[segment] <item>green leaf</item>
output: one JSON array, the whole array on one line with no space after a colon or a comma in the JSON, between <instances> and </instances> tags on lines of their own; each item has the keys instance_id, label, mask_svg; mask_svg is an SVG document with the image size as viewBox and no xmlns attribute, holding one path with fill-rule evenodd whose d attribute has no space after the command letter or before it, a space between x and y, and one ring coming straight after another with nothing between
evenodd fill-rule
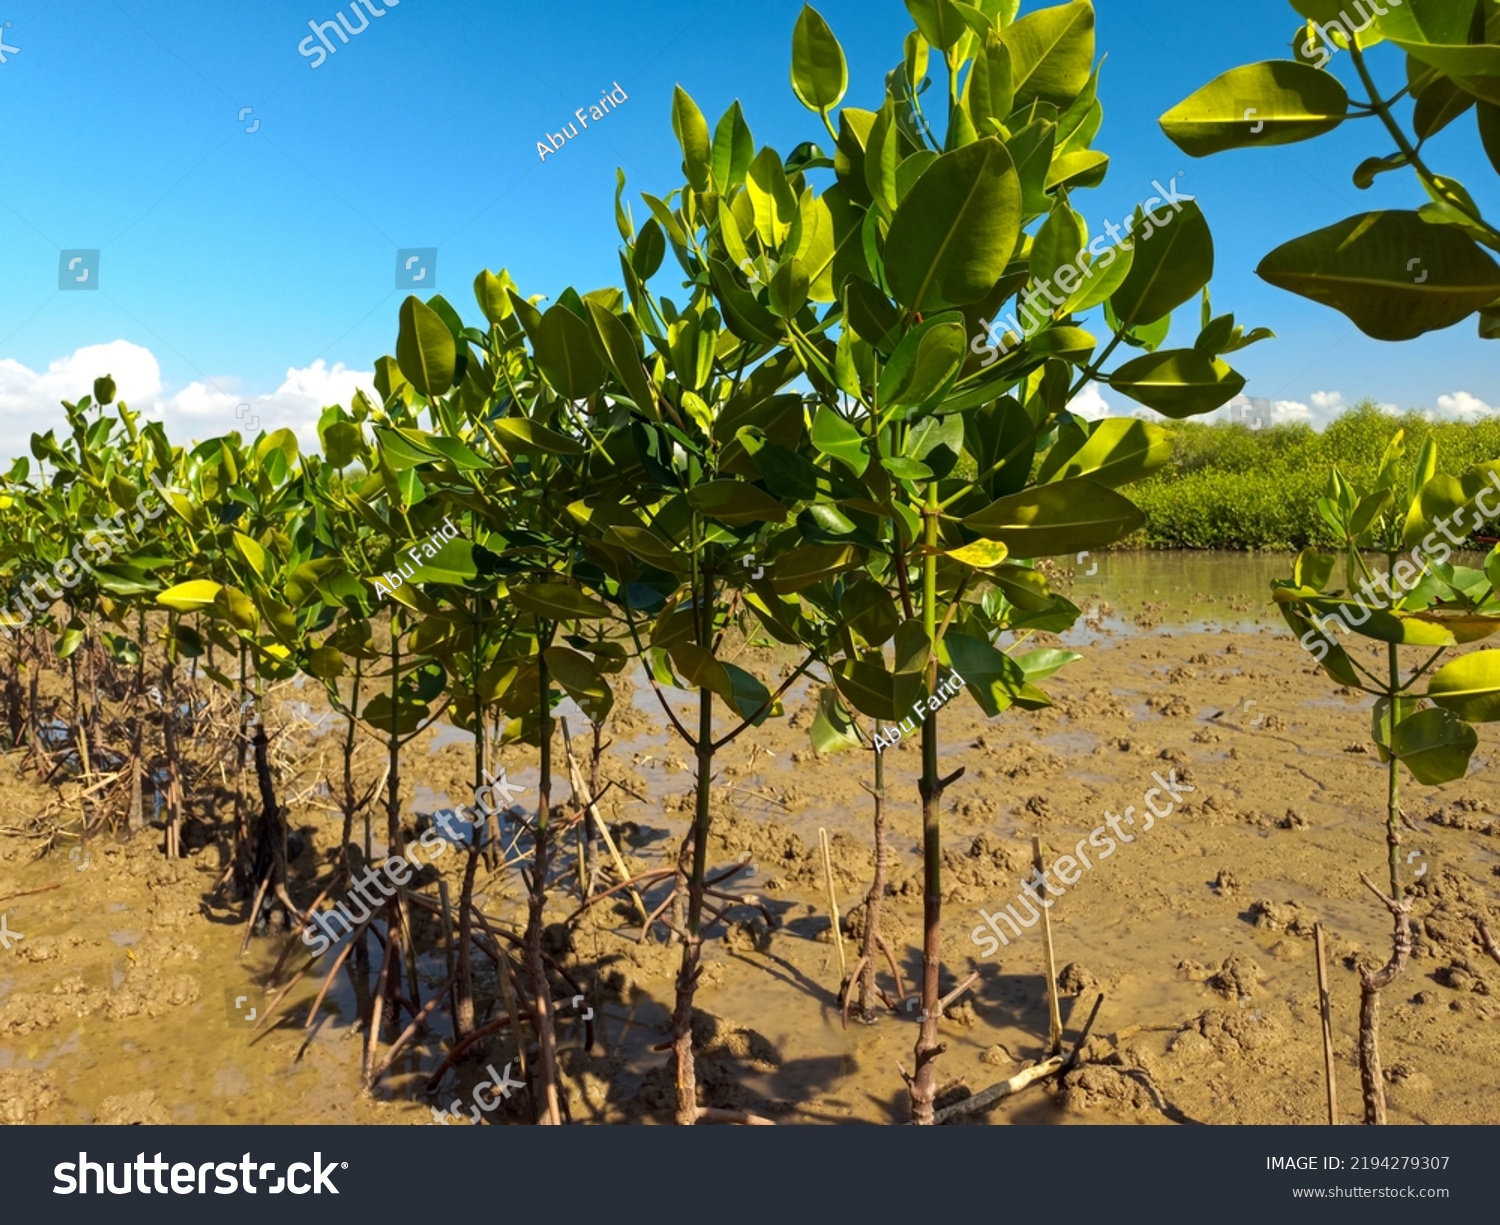
<instances>
[{"instance_id":1,"label":"green leaf","mask_svg":"<svg viewBox=\"0 0 1500 1225\"><path fill-rule=\"evenodd\" d=\"M833 686L824 686L819 693L817 707L809 733L814 750L821 755L860 747L862 742L855 726L854 718L840 699L837 688Z\"/></svg>"},{"instance_id":2,"label":"green leaf","mask_svg":"<svg viewBox=\"0 0 1500 1225\"><path fill-rule=\"evenodd\" d=\"M792 257L780 265L768 288L767 303L773 314L782 319L790 320L796 317L807 303L810 286L810 279L807 269L799 259Z\"/></svg>"},{"instance_id":3,"label":"green leaf","mask_svg":"<svg viewBox=\"0 0 1500 1225\"><path fill-rule=\"evenodd\" d=\"M1337 560L1334 555L1311 550L1303 550L1295 560L1293 573L1295 582L1298 586L1321 592L1326 590L1331 579Z\"/></svg>"},{"instance_id":4,"label":"green leaf","mask_svg":"<svg viewBox=\"0 0 1500 1225\"><path fill-rule=\"evenodd\" d=\"M689 561L685 556L677 552L657 534L646 528L618 525L607 528L604 534L604 541L624 548L636 557L659 569L676 574L687 573L690 569Z\"/></svg>"},{"instance_id":5,"label":"green leaf","mask_svg":"<svg viewBox=\"0 0 1500 1225\"><path fill-rule=\"evenodd\" d=\"M1114 389L1174 420L1213 411L1241 393L1247 381L1221 360L1196 348L1148 353L1127 363L1108 377L1108 384Z\"/></svg>"},{"instance_id":6,"label":"green leaf","mask_svg":"<svg viewBox=\"0 0 1500 1225\"><path fill-rule=\"evenodd\" d=\"M977 569L991 569L1004 563L1010 554L1007 546L1001 542L982 539L970 544L948 550L946 555L959 563Z\"/></svg>"},{"instance_id":7,"label":"green leaf","mask_svg":"<svg viewBox=\"0 0 1500 1225\"><path fill-rule=\"evenodd\" d=\"M876 662L848 659L843 659L833 667L831 673L836 686L843 698L859 712L869 717L885 720L897 719L902 708L897 705L894 675Z\"/></svg>"},{"instance_id":8,"label":"green leaf","mask_svg":"<svg viewBox=\"0 0 1500 1225\"><path fill-rule=\"evenodd\" d=\"M1005 29L1000 35L1011 54L1016 109L1020 109L1035 101L1050 103L1064 111L1087 86L1093 65L1095 16L1091 0L1078 0L1073 3L1042 9L1027 15Z\"/></svg>"},{"instance_id":9,"label":"green leaf","mask_svg":"<svg viewBox=\"0 0 1500 1225\"><path fill-rule=\"evenodd\" d=\"M674 87L672 116L673 128L683 152L687 179L696 192L706 192L710 188L712 164L712 148L706 121L701 111L681 86Z\"/></svg>"},{"instance_id":10,"label":"green leaf","mask_svg":"<svg viewBox=\"0 0 1500 1225\"><path fill-rule=\"evenodd\" d=\"M828 405L820 403L813 422L810 439L817 450L838 460L849 468L855 476L862 476L871 458L864 448L864 439L859 429L847 421Z\"/></svg>"},{"instance_id":11,"label":"green leaf","mask_svg":"<svg viewBox=\"0 0 1500 1225\"><path fill-rule=\"evenodd\" d=\"M1449 711L1441 708L1430 708L1409 716L1397 723L1391 741L1391 750L1419 782L1428 785L1440 785L1465 777L1471 757L1479 742L1475 729Z\"/></svg>"},{"instance_id":12,"label":"green leaf","mask_svg":"<svg viewBox=\"0 0 1500 1225\"><path fill-rule=\"evenodd\" d=\"M843 50L828 24L816 10L804 4L793 31L791 78L793 91L804 106L815 112L824 113L836 106L843 98L848 86L848 70Z\"/></svg>"},{"instance_id":13,"label":"green leaf","mask_svg":"<svg viewBox=\"0 0 1500 1225\"><path fill-rule=\"evenodd\" d=\"M188 581L173 586L157 595L156 600L158 604L179 612L194 612L211 606L222 585L211 581L202 579Z\"/></svg>"},{"instance_id":14,"label":"green leaf","mask_svg":"<svg viewBox=\"0 0 1500 1225\"><path fill-rule=\"evenodd\" d=\"M923 39L931 46L946 52L956 45L967 31L968 27L955 5L948 0L905 0L905 4Z\"/></svg>"},{"instance_id":15,"label":"green leaf","mask_svg":"<svg viewBox=\"0 0 1500 1225\"><path fill-rule=\"evenodd\" d=\"M1086 478L1074 478L1039 486L1000 499L962 521L964 527L989 539L1005 542L1014 558L1033 558L1072 553L1111 544L1141 527L1146 520L1136 505L1108 487Z\"/></svg>"},{"instance_id":16,"label":"green leaf","mask_svg":"<svg viewBox=\"0 0 1500 1225\"><path fill-rule=\"evenodd\" d=\"M1468 722L1500 722L1500 650L1481 650L1451 661L1440 669L1428 681L1427 695L1433 702Z\"/></svg>"},{"instance_id":17,"label":"green leaf","mask_svg":"<svg viewBox=\"0 0 1500 1225\"><path fill-rule=\"evenodd\" d=\"M549 675L561 685L593 725L601 725L608 716L613 704L613 692L604 677L587 657L566 647L554 646L542 652Z\"/></svg>"},{"instance_id":18,"label":"green leaf","mask_svg":"<svg viewBox=\"0 0 1500 1225\"><path fill-rule=\"evenodd\" d=\"M983 49L976 56L965 89L969 112L975 124L982 128L987 120L1002 122L1015 110L1015 93L1012 76L1011 51L997 35L991 34L984 39Z\"/></svg>"},{"instance_id":19,"label":"green leaf","mask_svg":"<svg viewBox=\"0 0 1500 1225\"><path fill-rule=\"evenodd\" d=\"M1047 678L1069 664L1083 658L1081 654L1072 651L1049 648L1032 651L1012 658L1022 669L1028 682L1034 683Z\"/></svg>"},{"instance_id":20,"label":"green leaf","mask_svg":"<svg viewBox=\"0 0 1500 1225\"><path fill-rule=\"evenodd\" d=\"M1129 274L1134 262L1134 245L1129 248L1105 246L1095 257L1092 243L1090 251L1084 254L1076 267L1082 279L1070 291L1061 276L1058 281L1058 288L1069 296L1061 309L1064 314L1080 314L1096 307L1112 298ZM1063 270L1068 279L1072 279L1072 275Z\"/></svg>"},{"instance_id":21,"label":"green leaf","mask_svg":"<svg viewBox=\"0 0 1500 1225\"><path fill-rule=\"evenodd\" d=\"M922 406L937 400L950 388L961 372L967 358L967 335L961 316L946 315L927 320L904 338L881 374L877 391L878 402L885 409Z\"/></svg>"},{"instance_id":22,"label":"green leaf","mask_svg":"<svg viewBox=\"0 0 1500 1225\"><path fill-rule=\"evenodd\" d=\"M453 334L440 315L413 295L406 298L401 307L396 357L401 372L417 391L429 399L445 394L453 385L457 369L458 349Z\"/></svg>"},{"instance_id":23,"label":"green leaf","mask_svg":"<svg viewBox=\"0 0 1500 1225\"><path fill-rule=\"evenodd\" d=\"M1009 152L999 141L989 137L938 157L897 206L885 243L885 271L895 298L907 309L924 313L982 302L1003 274L1015 248L1021 226L1021 196L1019 180Z\"/></svg>"},{"instance_id":24,"label":"green leaf","mask_svg":"<svg viewBox=\"0 0 1500 1225\"><path fill-rule=\"evenodd\" d=\"M500 418L492 423L492 428L499 437L502 444L510 449L523 452L530 451L562 455L584 455L589 449L572 439L523 417Z\"/></svg>"},{"instance_id":25,"label":"green leaf","mask_svg":"<svg viewBox=\"0 0 1500 1225\"><path fill-rule=\"evenodd\" d=\"M514 312L507 292L516 288L515 284L504 269L498 277L486 268L476 276L473 287L476 300L487 321L493 325L501 325Z\"/></svg>"},{"instance_id":26,"label":"green leaf","mask_svg":"<svg viewBox=\"0 0 1500 1225\"><path fill-rule=\"evenodd\" d=\"M686 493L687 502L700 513L732 526L743 526L755 523L782 524L786 518L786 510L776 499L751 485L732 480L716 480L692 487Z\"/></svg>"},{"instance_id":27,"label":"green leaf","mask_svg":"<svg viewBox=\"0 0 1500 1225\"><path fill-rule=\"evenodd\" d=\"M762 149L752 161L747 173L746 188L752 210L756 232L767 249L777 249L787 237L797 214L798 203L785 174L780 157L773 148L767 147Z\"/></svg>"},{"instance_id":28,"label":"green leaf","mask_svg":"<svg viewBox=\"0 0 1500 1225\"><path fill-rule=\"evenodd\" d=\"M1166 465L1170 459L1175 445L1174 436L1162 428L1137 419L1111 417L1099 421L1092 427L1086 440L1075 450L1060 443L1054 446L1038 473L1038 481L1044 483L1084 476L1097 483L1113 488L1146 478Z\"/></svg>"},{"instance_id":29,"label":"green leaf","mask_svg":"<svg viewBox=\"0 0 1500 1225\"><path fill-rule=\"evenodd\" d=\"M722 116L715 130L712 151L712 169L714 181L719 191L725 193L744 182L749 166L755 155L752 133L746 123L740 103L737 99Z\"/></svg>"},{"instance_id":30,"label":"green leaf","mask_svg":"<svg viewBox=\"0 0 1500 1225\"><path fill-rule=\"evenodd\" d=\"M1455 324L1500 298L1500 266L1468 236L1449 225L1430 225L1415 211L1365 213L1291 241L1267 255L1256 271L1267 282L1336 309L1348 317L1364 333L1380 340L1407 340Z\"/></svg>"},{"instance_id":31,"label":"green leaf","mask_svg":"<svg viewBox=\"0 0 1500 1225\"><path fill-rule=\"evenodd\" d=\"M254 570L258 577L264 580L267 576L268 564L266 551L258 542L240 532L236 531L233 538L236 549Z\"/></svg>"},{"instance_id":32,"label":"green leaf","mask_svg":"<svg viewBox=\"0 0 1500 1225\"><path fill-rule=\"evenodd\" d=\"M1234 148L1291 144L1318 136L1339 126L1348 113L1348 94L1336 77L1310 65L1285 59L1240 67L1223 74L1169 111L1159 122L1168 137L1190 156L1202 157Z\"/></svg>"},{"instance_id":33,"label":"green leaf","mask_svg":"<svg viewBox=\"0 0 1500 1225\"><path fill-rule=\"evenodd\" d=\"M521 611L546 620L598 619L608 617L611 611L605 604L568 584L556 581L509 587L509 598Z\"/></svg>"},{"instance_id":34,"label":"green leaf","mask_svg":"<svg viewBox=\"0 0 1500 1225\"><path fill-rule=\"evenodd\" d=\"M369 725L388 737L401 737L411 734L421 727L429 712L427 704L407 694L398 694L397 699L393 704L390 693L383 692L375 695L366 705L360 716Z\"/></svg>"},{"instance_id":35,"label":"green leaf","mask_svg":"<svg viewBox=\"0 0 1500 1225\"><path fill-rule=\"evenodd\" d=\"M542 316L533 339L533 347L537 365L549 384L564 398L575 400L585 399L601 388L604 380L604 365L595 349L588 324L566 306L558 304L547 310Z\"/></svg>"},{"instance_id":36,"label":"green leaf","mask_svg":"<svg viewBox=\"0 0 1500 1225\"><path fill-rule=\"evenodd\" d=\"M651 385L644 368L641 354L629 329L621 318L592 300L587 305L602 352L609 367L623 387L626 393L641 411L654 419L660 419Z\"/></svg>"},{"instance_id":37,"label":"green leaf","mask_svg":"<svg viewBox=\"0 0 1500 1225\"><path fill-rule=\"evenodd\" d=\"M987 642L963 633L951 632L944 637L943 644L954 669L967 684L968 689L988 716L993 717L1010 707L1027 688L1025 675L1020 665ZM1027 704L1033 707L1049 704L1044 702Z\"/></svg>"},{"instance_id":38,"label":"green leaf","mask_svg":"<svg viewBox=\"0 0 1500 1225\"><path fill-rule=\"evenodd\" d=\"M858 564L861 552L852 546L842 545L804 545L774 559L770 576L773 588L779 594L788 594L802 590Z\"/></svg>"},{"instance_id":39,"label":"green leaf","mask_svg":"<svg viewBox=\"0 0 1500 1225\"><path fill-rule=\"evenodd\" d=\"M1178 201L1183 207L1163 228L1152 223L1150 235L1135 236L1133 260L1129 272L1119 290L1110 299L1111 308L1126 327L1153 323L1195 297L1211 280L1214 267L1214 247L1211 232L1198 204L1191 200Z\"/></svg>"},{"instance_id":40,"label":"green leaf","mask_svg":"<svg viewBox=\"0 0 1500 1225\"><path fill-rule=\"evenodd\" d=\"M353 462L363 449L363 439L359 425L349 421L332 421L319 433L325 460L336 469L341 469Z\"/></svg>"},{"instance_id":41,"label":"green leaf","mask_svg":"<svg viewBox=\"0 0 1500 1225\"><path fill-rule=\"evenodd\" d=\"M948 477L957 466L964 451L965 430L963 417L955 412L943 417L929 415L908 433L902 453L902 457L923 463L940 480Z\"/></svg>"}]
</instances>

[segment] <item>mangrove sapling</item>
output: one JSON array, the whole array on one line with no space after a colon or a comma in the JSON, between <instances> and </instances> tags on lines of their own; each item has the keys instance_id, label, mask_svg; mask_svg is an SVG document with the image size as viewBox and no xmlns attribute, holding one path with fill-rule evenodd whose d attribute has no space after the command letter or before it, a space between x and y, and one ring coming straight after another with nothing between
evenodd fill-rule
<instances>
[{"instance_id":1,"label":"mangrove sapling","mask_svg":"<svg viewBox=\"0 0 1500 1225\"><path fill-rule=\"evenodd\" d=\"M1386 769L1385 839L1388 886L1384 891L1360 876L1393 918L1392 951L1385 964L1362 964L1359 1053L1366 1124L1383 1124L1388 1117L1379 1051L1380 996L1403 972L1412 954L1411 897L1402 882L1402 828L1410 825L1399 802L1402 767L1424 785L1439 785L1465 777L1479 737L1472 724L1500 720L1500 650L1478 650L1431 670L1449 649L1500 633L1500 546L1488 556L1482 571L1450 563L1454 545L1464 540L1448 528L1484 522L1473 505L1490 484L1500 484L1500 460L1473 466L1458 478L1437 473L1437 444L1429 436L1404 480L1405 436L1399 430L1388 445L1373 487L1360 486L1334 468L1318 508L1344 550L1344 585L1333 587L1337 558L1308 549L1298 556L1291 579L1273 582L1273 597L1300 643L1335 681L1375 697L1370 728L1376 754ZM1334 631L1359 635L1384 646L1379 658L1363 660L1339 644ZM1423 662L1412 670L1402 666L1401 646L1418 647ZM1381 556L1385 569L1379 576L1371 570L1366 552ZM1423 694L1414 688L1431 671Z\"/></svg>"},{"instance_id":2,"label":"mangrove sapling","mask_svg":"<svg viewBox=\"0 0 1500 1225\"><path fill-rule=\"evenodd\" d=\"M767 226L737 234L718 212L732 267L748 252L792 350L818 396L811 434L822 537L870 549L871 607L900 601L863 643L847 640L832 674L842 700L868 718L921 721L923 863L922 1020L908 1083L913 1122L933 1121L939 1043L943 793L963 772L941 770L939 673L949 667L987 714L1048 704L1034 682L1072 659L1043 651L1013 660L993 644L1003 632L1067 628L1079 611L1052 591L1028 560L1107 545L1140 526L1143 517L1115 489L1165 464L1172 443L1163 431L1136 421L1081 422L1067 407L1094 379L1107 379L1115 390L1175 419L1210 412L1233 397L1245 382L1219 358L1261 338L1204 309L1204 330L1193 350L1161 350L1167 317L1205 289L1213 270L1213 240L1198 205L1177 197L1167 220L1149 226L1138 211L1132 241L1100 251L1070 196L1102 181L1108 158L1090 148L1099 115L1092 4L1081 2L1015 17L1014 7L964 23L909 3L919 29L877 112L844 110L836 129L839 205L866 240L826 290L839 309L820 322L785 308L799 271ZM794 39L793 80L799 98L826 121L847 87L845 56L825 21L805 8ZM1067 272L1075 286L1052 310L1023 295L1043 321L999 339L997 324L1006 300ZM929 46L942 51L951 121L939 138L920 110ZM1045 41L1056 78L1011 79L1010 56ZM1112 335L1102 351L1078 318L1101 307ZM1107 375L1103 367L1122 343L1148 352ZM725 311L730 321L750 308L724 285ZM1056 142L1052 107L1073 137ZM1042 150L1052 169L1025 171ZM841 324L836 347L826 339L834 318ZM894 639L894 667L881 654Z\"/></svg>"}]
</instances>

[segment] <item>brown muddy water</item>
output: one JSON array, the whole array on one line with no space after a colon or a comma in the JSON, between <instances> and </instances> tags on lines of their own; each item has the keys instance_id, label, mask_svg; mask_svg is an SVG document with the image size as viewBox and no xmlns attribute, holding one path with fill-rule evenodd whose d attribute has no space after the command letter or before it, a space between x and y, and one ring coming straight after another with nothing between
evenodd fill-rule
<instances>
[{"instance_id":1,"label":"brown muddy water","mask_svg":"<svg viewBox=\"0 0 1500 1225\"><path fill-rule=\"evenodd\" d=\"M1361 869L1382 880L1384 775L1368 746L1368 698L1336 687L1297 646L1267 601L1269 580L1289 572L1289 558L1209 554L1095 554L1073 566L1071 592L1086 618L1059 641L1086 656L1046 682L1054 707L987 720L967 701L942 711L943 772L967 771L944 795L944 991L977 970L980 980L945 1016L939 1079L983 1089L1045 1054L1048 1024L1041 925L985 942L982 916L1018 902L1036 834L1049 861L1071 853L1113 814L1142 810L1155 774L1182 784L1174 810L1083 869L1050 910L1070 1043L1100 991L1106 996L1081 1068L1006 1101L983 1117L993 1123L1321 1123L1324 1109L1312 922L1322 921L1328 936L1341 1121L1361 1118L1355 1050L1359 954L1387 955L1390 920L1358 882ZM423 1124L518 1054L504 1036L428 1095L422 1088L453 1038L444 1014L371 1098L360 1095L356 987L342 974L307 1028L319 974L303 979L261 1029L265 979L282 945L266 936L239 958L245 911L211 899L222 851L208 844L173 864L160 857L160 833L38 858L21 828L51 797L0 761L0 906L13 939L0 954L0 1121ZM699 1079L707 1105L754 1110L785 1122L904 1122L907 1101L896 1063L909 1063L918 1025L915 1010L843 1029L817 830L828 829L852 964L873 862L867 754L816 755L803 685L785 701L790 716L746 733L721 755L710 862L725 869L749 852L756 866L731 891L762 899L776 925L741 905L710 929L699 1003ZM1500 1051L1495 1022L1500 970L1478 946L1474 919L1495 914L1500 894L1495 738L1484 732L1468 779L1440 789L1402 782L1415 884L1416 957L1385 997L1382 1038L1392 1122L1500 1123ZM590 997L558 1000L565 1085L574 1122L667 1122L673 1096L664 1042L679 951L641 936L629 903L594 905L567 935L562 923L578 907L574 843L567 843L551 895L549 945ZM691 771L648 687L619 690L602 775L615 781L601 805L635 873L670 863L690 816ZM893 865L883 927L896 949L906 991L917 981L920 912L918 750L903 743L886 754ZM294 720L308 755L302 774L278 784L313 844L292 866L298 903L337 847L339 821L315 786L338 762L313 690L285 687L267 719ZM403 756L405 819L468 801L472 739L438 726ZM525 890L514 868L479 873L484 912L519 927ZM509 778L535 794L535 750L504 749ZM446 977L434 929L420 964L426 994ZM739 659L764 677L782 675L782 658L751 647ZM525 1109L514 1099L483 1120L521 1121ZM460 855L437 860L457 896ZM583 719L567 706L576 746L588 743ZM482 1009L495 987L480 965ZM596 1011L591 1048L581 1017Z\"/></svg>"}]
</instances>

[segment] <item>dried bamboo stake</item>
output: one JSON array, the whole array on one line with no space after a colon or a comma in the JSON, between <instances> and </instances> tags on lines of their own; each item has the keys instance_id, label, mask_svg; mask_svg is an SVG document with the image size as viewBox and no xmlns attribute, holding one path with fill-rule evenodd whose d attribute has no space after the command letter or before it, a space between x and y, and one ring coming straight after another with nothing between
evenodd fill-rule
<instances>
[{"instance_id":1,"label":"dried bamboo stake","mask_svg":"<svg viewBox=\"0 0 1500 1225\"><path fill-rule=\"evenodd\" d=\"M1317 968L1327 1099L1328 1119L1329 1125L1337 1125L1335 1074L1331 1020L1330 996L1326 969L1324 937L1321 923L1314 923L1314 934Z\"/></svg>"},{"instance_id":2,"label":"dried bamboo stake","mask_svg":"<svg viewBox=\"0 0 1500 1225\"><path fill-rule=\"evenodd\" d=\"M820 826L819 833L821 846L825 867L825 876L828 893L832 925L832 936L838 956L841 989L848 978L839 911L837 904L834 881L831 865L830 845L826 829Z\"/></svg>"},{"instance_id":3,"label":"dried bamboo stake","mask_svg":"<svg viewBox=\"0 0 1500 1225\"><path fill-rule=\"evenodd\" d=\"M577 797L584 801L584 806L604 841L622 881L628 882L631 878L618 849L583 779L581 770L571 747L571 740L567 720L563 718L560 722L562 729L565 753L570 783ZM650 913L639 893L632 887L629 891L648 929L650 925Z\"/></svg>"},{"instance_id":4,"label":"dried bamboo stake","mask_svg":"<svg viewBox=\"0 0 1500 1225\"><path fill-rule=\"evenodd\" d=\"M1050 923L1050 902L1046 902L1038 892L1038 902L1042 911L1049 1009L1049 1055L1055 1057L1061 1052L1063 1033L1058 995L1057 976ZM1037 873L1038 889L1043 879L1043 862L1039 836L1033 836L1032 843L1034 867Z\"/></svg>"}]
</instances>

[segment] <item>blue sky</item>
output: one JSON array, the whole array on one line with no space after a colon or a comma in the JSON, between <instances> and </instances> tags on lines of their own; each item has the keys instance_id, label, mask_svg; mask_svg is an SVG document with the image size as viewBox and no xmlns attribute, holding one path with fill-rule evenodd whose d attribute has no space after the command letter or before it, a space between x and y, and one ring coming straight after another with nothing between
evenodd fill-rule
<instances>
[{"instance_id":1,"label":"blue sky","mask_svg":"<svg viewBox=\"0 0 1500 1225\"><path fill-rule=\"evenodd\" d=\"M542 6L515 0L399 0L316 68L297 45L341 7L332 0L269 0L214 6L172 0L0 0L0 104L0 227L0 454L14 454L107 367L136 407L166 415L175 438L202 437L259 419L307 428L320 405L342 399L395 344L398 248L438 248L431 284L477 322L470 285L478 269L507 267L528 295L597 287L619 278L612 198L616 165L626 169L629 191L664 192L681 181L669 103L679 81L713 121L739 97L758 143L788 150L805 138L828 143L817 118L797 105L788 85L790 35L801 0L590 2ZM1251 393L1325 420L1340 398L1475 413L1500 402L1499 365L1470 324L1399 347L1366 339L1339 315L1263 285L1252 269L1279 242L1371 207L1416 207L1420 190L1412 177L1393 173L1362 193L1349 180L1360 159L1389 151L1385 135L1368 122L1307 145L1190 161L1169 143L1155 122L1161 113L1227 67L1285 55L1297 22L1285 0L1097 0L1105 124L1096 145L1114 158L1104 186L1073 199L1095 233L1174 177L1201 202L1217 237L1216 305L1281 337L1237 356ZM850 56L852 105L874 106L911 22L899 0L824 0L820 7ZM1497 211L1495 182L1466 117L1432 143L1436 165L1464 179L1486 211ZM542 163L535 144L617 85L629 98ZM59 292L60 252L99 249L98 291ZM1384 80L1405 83L1399 56L1384 47L1373 55ZM1190 344L1194 322L1184 314L1176 341ZM1351 80L1346 55L1333 68ZM1131 406L1105 392L1115 412Z\"/></svg>"}]
</instances>

